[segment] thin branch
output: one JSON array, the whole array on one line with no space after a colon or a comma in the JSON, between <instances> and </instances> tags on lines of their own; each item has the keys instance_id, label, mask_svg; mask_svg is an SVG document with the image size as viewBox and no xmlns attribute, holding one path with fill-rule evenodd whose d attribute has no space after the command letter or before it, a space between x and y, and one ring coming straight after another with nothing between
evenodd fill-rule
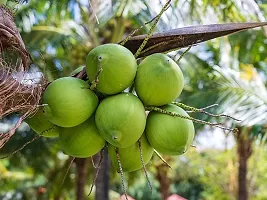
<instances>
[{"instance_id":1,"label":"thin branch","mask_svg":"<svg viewBox=\"0 0 267 200\"><path fill-rule=\"evenodd\" d=\"M165 159L161 156L159 152L154 149L154 151L161 161L168 167L172 169L172 168Z\"/></svg>"},{"instance_id":2,"label":"thin branch","mask_svg":"<svg viewBox=\"0 0 267 200\"><path fill-rule=\"evenodd\" d=\"M142 148L141 137L138 141L138 145L140 153L140 157L142 165L145 175L147 181L151 192L152 192L152 185L149 179L146 168L143 157Z\"/></svg>"},{"instance_id":3,"label":"thin branch","mask_svg":"<svg viewBox=\"0 0 267 200\"><path fill-rule=\"evenodd\" d=\"M30 144L41 137L40 135L37 135L29 141L24 144L19 148L11 153L3 157L0 157L0 159L4 159L9 157L15 154L23 149L29 144Z\"/></svg>"},{"instance_id":4,"label":"thin branch","mask_svg":"<svg viewBox=\"0 0 267 200\"><path fill-rule=\"evenodd\" d=\"M72 158L69 163L68 166L68 167L63 178L62 182L60 187L62 187L64 183L70 169L72 164L75 159L75 157L72 157Z\"/></svg>"},{"instance_id":5,"label":"thin branch","mask_svg":"<svg viewBox=\"0 0 267 200\"><path fill-rule=\"evenodd\" d=\"M115 148L115 151L117 159L118 164L121 177L122 187L126 200L128 200L126 189L124 181L124 175L120 159L119 152L118 148Z\"/></svg>"},{"instance_id":6,"label":"thin branch","mask_svg":"<svg viewBox=\"0 0 267 200\"><path fill-rule=\"evenodd\" d=\"M87 196L88 197L89 197L93 190L93 188L97 179L100 169L102 163L104 158L104 153L105 147L101 150L100 155L100 160L97 167L96 168L96 172L95 176L93 180L93 182L91 186L90 190Z\"/></svg>"},{"instance_id":7,"label":"thin branch","mask_svg":"<svg viewBox=\"0 0 267 200\"><path fill-rule=\"evenodd\" d=\"M168 8L171 2L171 0L168 0L160 12L158 16L156 16L156 18L153 24L152 25L152 26L147 35L140 46L135 54L136 59L139 56L146 45L155 28L162 15Z\"/></svg>"},{"instance_id":8,"label":"thin branch","mask_svg":"<svg viewBox=\"0 0 267 200\"><path fill-rule=\"evenodd\" d=\"M213 114L206 111L204 110L211 107L212 106L214 105L212 105L207 107L203 109L204 108L200 109L188 106L182 103L175 102L171 103L182 108L186 110L188 110L194 112L198 112L203 113L210 116L215 117L224 117L232 119L236 121L243 121L238 119L237 119L231 116L224 114Z\"/></svg>"}]
</instances>

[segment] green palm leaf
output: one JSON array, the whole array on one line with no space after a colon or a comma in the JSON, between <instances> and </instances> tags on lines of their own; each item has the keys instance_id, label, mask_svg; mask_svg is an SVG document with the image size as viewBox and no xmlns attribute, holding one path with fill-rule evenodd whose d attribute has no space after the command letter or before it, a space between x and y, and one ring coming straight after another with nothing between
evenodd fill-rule
<instances>
[{"instance_id":1,"label":"green palm leaf","mask_svg":"<svg viewBox=\"0 0 267 200\"><path fill-rule=\"evenodd\" d=\"M32 27L30 32L22 32L21 34L23 39L25 43L28 47L37 45L43 43L43 41L48 41L53 43L57 43L61 41L72 34L69 30L67 30L50 26L35 26L33 27Z\"/></svg>"},{"instance_id":2,"label":"green palm leaf","mask_svg":"<svg viewBox=\"0 0 267 200\"><path fill-rule=\"evenodd\" d=\"M263 81L258 74L253 80L249 81L242 79L241 72L236 71L232 69L228 68L223 69L215 66L215 71L217 88L213 92L219 92L220 96L217 101L222 106L226 113L231 115L241 120L242 120L241 125L248 126L252 126L258 124L267 124L267 89L266 89Z\"/></svg>"}]
</instances>

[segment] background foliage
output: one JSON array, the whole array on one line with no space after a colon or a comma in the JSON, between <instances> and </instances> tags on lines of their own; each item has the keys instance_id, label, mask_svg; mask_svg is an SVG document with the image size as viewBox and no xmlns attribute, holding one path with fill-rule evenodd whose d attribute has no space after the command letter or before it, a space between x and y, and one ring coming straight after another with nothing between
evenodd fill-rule
<instances>
[{"instance_id":1,"label":"background foliage","mask_svg":"<svg viewBox=\"0 0 267 200\"><path fill-rule=\"evenodd\" d=\"M267 168L266 153L267 95L266 84L267 80L266 51L266 33L264 29L257 29L236 34L231 36L213 40L194 47L184 57L179 64L185 74L186 84L179 101L195 107L204 107L218 102L220 107L215 107L209 110L216 113L224 112L244 121L238 124L230 120L222 119L226 126L251 127L248 138L252 138L253 153L248 162L248 172L247 176L249 197L253 200L261 200L266 199L267 194L265 189L267 180L266 172ZM118 42L128 33L156 16L165 2L161 1L136 0L126 1L90 1L91 5L86 1L66 0L54 1L31 0L21 5L14 11L16 15L16 22L27 47L31 53L35 64L31 66L30 72L35 74L42 73L51 81L59 77L67 76L76 68L85 64L85 58L90 49L100 44L110 42ZM236 199L238 187L238 172L237 137L231 133L196 124L197 136L195 140L196 149L192 148L185 154L179 157L165 157L174 169L166 171L166 176L170 182L169 193L176 193L190 200L205 199L231 200ZM61 185L70 159L59 150L57 139L41 138L32 143L18 153L7 159L0 160L0 199L75 199L76 168L73 164L62 186ZM175 0L162 17L156 29L160 31L189 25L232 22L265 21L267 10L267 2L248 0L241 1L235 0L222 1L198 0ZM161 199L160 188L160 183L157 177L157 169L164 170L155 157L148 167L149 175L154 189L151 195L142 171L128 174L126 178L129 188L129 194L137 199ZM36 135L24 123L5 148L0 151L0 155L5 155L21 146ZM111 169L110 174L110 197L117 198L121 190L120 176ZM15 115L1 120L1 131L5 131L16 119ZM90 163L86 187L88 193L94 172ZM197 113L192 116L211 121L216 119ZM182 50L169 54L176 60L183 51ZM139 34L148 32L150 24L139 32ZM212 149L207 143L215 143Z\"/></svg>"}]
</instances>

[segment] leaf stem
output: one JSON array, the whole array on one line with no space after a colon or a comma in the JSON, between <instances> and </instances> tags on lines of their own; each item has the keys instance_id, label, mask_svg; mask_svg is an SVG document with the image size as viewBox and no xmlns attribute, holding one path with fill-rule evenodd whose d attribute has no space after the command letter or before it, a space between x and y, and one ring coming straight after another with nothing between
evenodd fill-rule
<instances>
[{"instance_id":1,"label":"leaf stem","mask_svg":"<svg viewBox=\"0 0 267 200\"><path fill-rule=\"evenodd\" d=\"M138 145L140 153L140 157L142 165L145 175L146 178L151 192L152 192L152 185L149 179L148 175L144 161L143 157L142 148L141 137L138 141Z\"/></svg>"},{"instance_id":2,"label":"leaf stem","mask_svg":"<svg viewBox=\"0 0 267 200\"><path fill-rule=\"evenodd\" d=\"M156 26L156 25L164 12L168 9L171 2L171 0L168 0L160 12L158 16L156 16L154 23L153 22L152 26L147 35L140 46L135 54L136 59L140 54L144 48L153 32Z\"/></svg>"},{"instance_id":3,"label":"leaf stem","mask_svg":"<svg viewBox=\"0 0 267 200\"><path fill-rule=\"evenodd\" d=\"M203 113L210 116L215 117L224 117L232 119L236 121L242 121L231 116L224 114L213 114L206 111L204 110L211 107L210 106L205 108L200 109L188 106L182 103L175 102L171 103L182 108L186 110L188 110L194 112L198 112Z\"/></svg>"},{"instance_id":4,"label":"leaf stem","mask_svg":"<svg viewBox=\"0 0 267 200\"><path fill-rule=\"evenodd\" d=\"M122 187L126 200L128 200L128 198L125 185L124 180L124 175L120 159L119 152L118 148L115 148L115 151L117 159L118 164L121 177Z\"/></svg>"},{"instance_id":5,"label":"leaf stem","mask_svg":"<svg viewBox=\"0 0 267 200\"><path fill-rule=\"evenodd\" d=\"M190 120L197 123L201 124L208 125L220 128L221 129L231 131L235 133L236 131L236 129L232 129L227 127L222 126L222 124L220 123L214 123L205 121L188 116L181 115L174 112L167 111L163 109L157 107L151 106L147 106L146 109L150 111L154 111L169 115L171 116L178 117L185 119Z\"/></svg>"}]
</instances>

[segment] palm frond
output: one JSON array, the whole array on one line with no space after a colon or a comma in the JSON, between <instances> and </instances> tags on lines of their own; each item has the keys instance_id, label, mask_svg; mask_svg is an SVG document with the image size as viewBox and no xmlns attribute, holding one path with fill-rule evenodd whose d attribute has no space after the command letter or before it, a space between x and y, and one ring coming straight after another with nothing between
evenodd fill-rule
<instances>
[{"instance_id":1,"label":"palm frond","mask_svg":"<svg viewBox=\"0 0 267 200\"><path fill-rule=\"evenodd\" d=\"M216 78L215 80L217 87L213 92L218 92L220 95L217 101L221 106L223 108L224 112L237 118L242 120L241 125L246 126L252 126L258 124L267 124L267 90L261 77L257 74L252 81L248 81L241 78L241 72L228 68L223 69L218 67L214 67L215 71Z\"/></svg>"},{"instance_id":2,"label":"palm frond","mask_svg":"<svg viewBox=\"0 0 267 200\"><path fill-rule=\"evenodd\" d=\"M48 41L52 43L56 43L66 38L66 37L71 35L71 32L67 30L63 30L63 29L50 26L36 26L32 27L30 32L22 32L22 37L28 47L35 46L35 47L41 44L43 44L43 41Z\"/></svg>"},{"instance_id":3,"label":"palm frond","mask_svg":"<svg viewBox=\"0 0 267 200\"><path fill-rule=\"evenodd\" d=\"M252 78L248 80L243 76L245 72L228 67L219 67L213 63L209 64L208 61L204 61L194 54L189 53L185 55L185 59L182 59L180 64L185 75L186 85L180 99L185 104L196 107L205 107L209 105L217 103L220 106L209 110L214 113L223 113L238 119L243 120L238 124L244 126L249 126L267 124L267 90L265 86L263 77L252 67L254 71ZM201 114L197 114L195 117L210 121L212 120L209 116L205 116ZM234 59L230 62L237 62L237 65L240 65L239 61ZM228 123L237 123L233 121L228 121Z\"/></svg>"}]
</instances>

